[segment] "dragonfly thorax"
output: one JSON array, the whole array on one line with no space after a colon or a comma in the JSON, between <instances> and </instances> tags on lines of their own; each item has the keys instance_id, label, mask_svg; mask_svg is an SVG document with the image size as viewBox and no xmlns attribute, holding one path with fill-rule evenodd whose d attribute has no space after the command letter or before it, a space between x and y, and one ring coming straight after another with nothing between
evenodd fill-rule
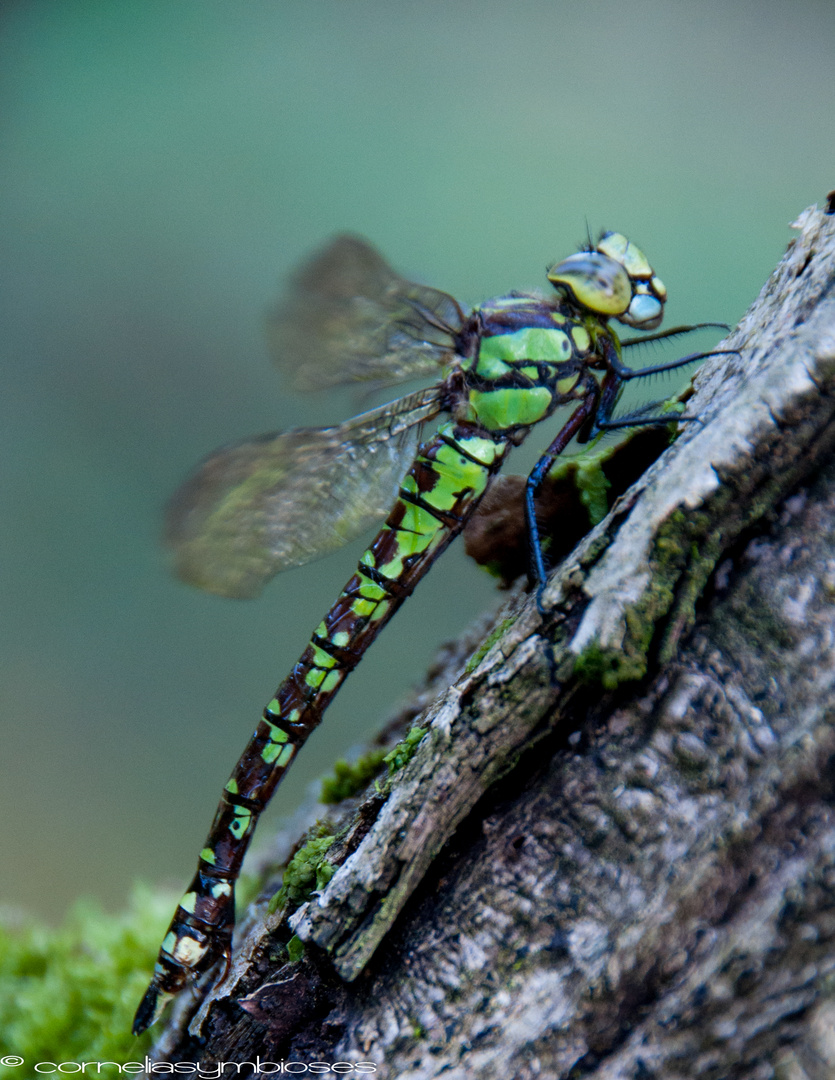
<instances>
[{"instance_id":1,"label":"dragonfly thorax","mask_svg":"<svg viewBox=\"0 0 835 1080\"><path fill-rule=\"evenodd\" d=\"M603 323L578 310L577 305L563 299L512 295L489 301L476 311L462 335L460 352L466 390L466 401L458 413L459 418L475 423L492 432L505 432L539 423L559 406L584 397L589 390L590 366L597 357L594 339L603 334L613 337Z\"/></svg>"}]
</instances>

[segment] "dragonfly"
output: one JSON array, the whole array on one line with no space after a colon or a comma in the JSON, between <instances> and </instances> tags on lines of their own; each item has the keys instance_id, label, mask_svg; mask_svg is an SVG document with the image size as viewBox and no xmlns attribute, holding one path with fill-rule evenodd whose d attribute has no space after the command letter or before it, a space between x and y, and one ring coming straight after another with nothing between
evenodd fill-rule
<instances>
[{"instance_id":1,"label":"dragonfly","mask_svg":"<svg viewBox=\"0 0 835 1080\"><path fill-rule=\"evenodd\" d=\"M337 237L298 271L271 321L272 350L298 390L322 389L362 381L379 386L433 377L432 385L333 426L275 433L227 446L208 456L174 496L167 515L166 536L180 578L224 597L254 597L277 572L331 552L385 520L341 593L313 633L301 657L274 694L225 787L193 879L175 911L132 1028L138 1035L157 1019L168 1001L221 960L229 970L235 915L234 887L259 816L348 674L441 553L464 528L509 454L540 423L559 411L564 420L525 482L524 501L531 580L541 613L546 567L536 514L536 496L551 466L573 439L583 444L610 428L671 422L646 411L614 418L620 393L628 382L690 364L710 354L698 352L666 364L634 369L625 364L622 350L634 344L720 324L698 324L650 334L662 321L667 291L642 252L621 233L609 232L548 269L549 294L513 292L466 311L450 294L401 278L366 240L348 235ZM641 337L621 342L610 320L643 332ZM438 419L437 430L421 444L422 430Z\"/></svg>"}]
</instances>

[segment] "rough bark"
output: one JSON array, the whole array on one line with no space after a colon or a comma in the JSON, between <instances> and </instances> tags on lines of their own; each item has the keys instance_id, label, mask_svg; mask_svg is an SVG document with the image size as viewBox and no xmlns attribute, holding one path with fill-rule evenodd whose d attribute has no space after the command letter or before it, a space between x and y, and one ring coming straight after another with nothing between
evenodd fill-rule
<instances>
[{"instance_id":1,"label":"rough bark","mask_svg":"<svg viewBox=\"0 0 835 1080\"><path fill-rule=\"evenodd\" d=\"M740 353L711 359L698 374L688 412L700 416L564 562L549 581L544 621L525 595L511 599L494 642L461 671L473 642L458 647L417 704L429 733L386 792L337 810L339 832L327 858L338 868L327 886L296 911L266 916L266 899L252 905L230 977L178 1006L152 1057L172 1061L373 1061L380 1076L667 1078L830 1078L835 1070L835 728L835 217L812 209L800 217L797 237L752 308L723 346ZM304 959L290 965L280 945L294 931L306 944ZM437 681L453 684L431 701Z\"/></svg>"}]
</instances>

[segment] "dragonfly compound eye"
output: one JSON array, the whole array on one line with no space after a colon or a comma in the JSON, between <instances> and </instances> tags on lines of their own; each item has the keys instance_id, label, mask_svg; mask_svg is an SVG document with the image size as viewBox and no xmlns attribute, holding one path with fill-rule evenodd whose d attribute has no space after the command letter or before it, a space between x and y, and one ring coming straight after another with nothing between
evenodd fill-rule
<instances>
[{"instance_id":1,"label":"dragonfly compound eye","mask_svg":"<svg viewBox=\"0 0 835 1080\"><path fill-rule=\"evenodd\" d=\"M628 273L620 263L604 254L595 251L577 253L550 268L547 275L552 284L565 287L580 305L597 314L609 317L620 317L626 312L632 300L633 289Z\"/></svg>"},{"instance_id":2,"label":"dragonfly compound eye","mask_svg":"<svg viewBox=\"0 0 835 1080\"><path fill-rule=\"evenodd\" d=\"M618 317L620 322L635 328L647 330L656 328L661 322L663 317L663 304L659 299L647 293L636 293L629 306L628 311Z\"/></svg>"},{"instance_id":3,"label":"dragonfly compound eye","mask_svg":"<svg viewBox=\"0 0 835 1080\"><path fill-rule=\"evenodd\" d=\"M643 252L621 233L608 232L602 235L596 247L597 252L611 259L623 267L629 278L633 295L624 312L616 315L620 321L632 327L645 330L657 328L663 317L663 307L667 297L666 289L661 280L655 276L652 268Z\"/></svg>"}]
</instances>

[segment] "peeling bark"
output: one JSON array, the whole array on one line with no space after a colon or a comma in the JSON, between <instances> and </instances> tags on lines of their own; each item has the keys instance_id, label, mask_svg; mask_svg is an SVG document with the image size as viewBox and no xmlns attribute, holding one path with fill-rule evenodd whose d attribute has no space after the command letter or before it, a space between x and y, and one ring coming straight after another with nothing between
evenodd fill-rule
<instances>
[{"instance_id":1,"label":"peeling bark","mask_svg":"<svg viewBox=\"0 0 835 1080\"><path fill-rule=\"evenodd\" d=\"M667 1078L829 1078L835 1074L835 727L835 217L810 209L798 221L799 235L745 318L722 346L740 354L712 358L699 373L688 412L699 417L557 569L547 587L545 621L525 595L511 598L492 646L461 672L473 642L454 650L418 705L427 735L386 792L336 809L338 836L327 856L338 869L326 887L295 912L266 915L266 899L252 905L230 977L177 1007L152 1058L173 1061L368 1061L381 1076ZM292 931L306 943L304 959L290 964L282 946Z\"/></svg>"}]
</instances>

